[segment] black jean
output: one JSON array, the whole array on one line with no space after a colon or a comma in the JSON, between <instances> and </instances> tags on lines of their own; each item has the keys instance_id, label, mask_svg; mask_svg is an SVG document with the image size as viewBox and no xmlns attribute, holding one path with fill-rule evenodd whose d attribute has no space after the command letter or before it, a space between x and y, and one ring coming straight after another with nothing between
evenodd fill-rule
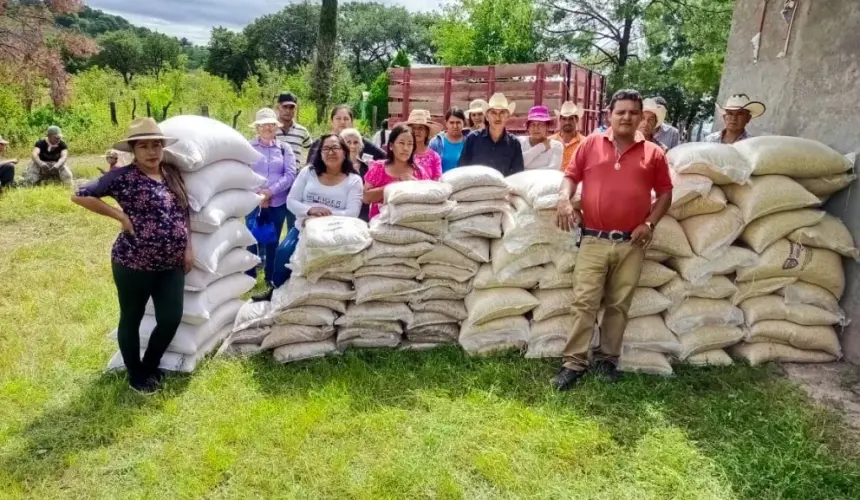
<instances>
[{"instance_id":1,"label":"black jean","mask_svg":"<svg viewBox=\"0 0 860 500\"><path fill-rule=\"evenodd\" d=\"M13 164L2 164L0 167L0 190L4 189L3 188L11 186L14 180L14 176L15 172Z\"/></svg>"},{"instance_id":2,"label":"black jean","mask_svg":"<svg viewBox=\"0 0 860 500\"><path fill-rule=\"evenodd\" d=\"M164 271L138 271L113 262L112 269L117 290L120 312L118 331L118 344L131 382L143 382L157 371L161 358L174 338L183 315L185 274L180 267ZM140 326L149 298L153 300L157 325L152 332L142 361L140 355Z\"/></svg>"}]
</instances>

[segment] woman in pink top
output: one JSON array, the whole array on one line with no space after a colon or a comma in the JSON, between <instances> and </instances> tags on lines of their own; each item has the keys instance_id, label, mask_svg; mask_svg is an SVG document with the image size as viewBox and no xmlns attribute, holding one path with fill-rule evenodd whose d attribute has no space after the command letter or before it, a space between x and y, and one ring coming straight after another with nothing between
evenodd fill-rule
<instances>
[{"instance_id":1,"label":"woman in pink top","mask_svg":"<svg viewBox=\"0 0 860 500\"><path fill-rule=\"evenodd\" d=\"M442 160L438 153L428 147L431 138L436 136L440 132L441 127L431 120L431 116L429 111L417 109L411 112L406 124L411 129L415 139L415 149L414 158L415 162L426 174L430 180L440 180L442 173Z\"/></svg>"},{"instance_id":2,"label":"woman in pink top","mask_svg":"<svg viewBox=\"0 0 860 500\"><path fill-rule=\"evenodd\" d=\"M369 215L371 220L379 214L381 204L384 198L384 189L386 185L400 181L423 180L431 179L424 170L418 166L414 160L415 146L415 139L410 128L404 125L398 125L390 133L388 147L387 159L374 161L365 175L365 180L363 202L370 205Z\"/></svg>"}]
</instances>

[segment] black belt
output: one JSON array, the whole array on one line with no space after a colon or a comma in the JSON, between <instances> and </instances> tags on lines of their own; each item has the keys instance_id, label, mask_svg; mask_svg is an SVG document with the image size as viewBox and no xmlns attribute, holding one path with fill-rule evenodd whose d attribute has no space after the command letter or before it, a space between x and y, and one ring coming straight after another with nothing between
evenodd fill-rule
<instances>
[{"instance_id":1,"label":"black belt","mask_svg":"<svg viewBox=\"0 0 860 500\"><path fill-rule=\"evenodd\" d=\"M632 239L632 232L616 231L604 231L589 229L585 228L582 232L583 236L587 236L605 239L611 241L626 242Z\"/></svg>"}]
</instances>

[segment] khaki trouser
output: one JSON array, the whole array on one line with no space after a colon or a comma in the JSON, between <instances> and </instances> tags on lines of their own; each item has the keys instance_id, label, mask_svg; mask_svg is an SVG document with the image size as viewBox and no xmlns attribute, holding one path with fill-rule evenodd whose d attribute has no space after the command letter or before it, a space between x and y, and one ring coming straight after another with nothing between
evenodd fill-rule
<instances>
[{"instance_id":1,"label":"khaki trouser","mask_svg":"<svg viewBox=\"0 0 860 500\"><path fill-rule=\"evenodd\" d=\"M35 185L42 181L58 179L65 184L72 184L73 178L72 174L70 170L68 160L62 167L56 168L54 162L47 162L47 167L41 167L32 162L29 165L24 176L23 183L29 185Z\"/></svg>"},{"instance_id":2,"label":"khaki trouser","mask_svg":"<svg viewBox=\"0 0 860 500\"><path fill-rule=\"evenodd\" d=\"M628 311L639 280L645 252L643 248L633 246L630 242L614 242L593 237L584 237L577 258L575 273L574 300L571 310L574 319L573 328L563 353L563 363L566 368L583 371L589 366L588 353L592 339L595 320L603 299L605 311L600 332L600 344L594 358L611 361L615 365L621 350L623 335L628 319Z\"/></svg>"}]
</instances>

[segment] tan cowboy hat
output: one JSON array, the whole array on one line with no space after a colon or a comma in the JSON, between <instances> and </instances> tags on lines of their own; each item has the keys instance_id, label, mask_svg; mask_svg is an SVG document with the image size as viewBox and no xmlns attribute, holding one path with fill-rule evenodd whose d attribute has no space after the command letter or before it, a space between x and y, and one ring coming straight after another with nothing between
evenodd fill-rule
<instances>
[{"instance_id":1,"label":"tan cowboy hat","mask_svg":"<svg viewBox=\"0 0 860 500\"><path fill-rule=\"evenodd\" d=\"M485 113L489 104L485 100L481 99L476 99L471 102L468 110L466 114L479 113Z\"/></svg>"},{"instance_id":2,"label":"tan cowboy hat","mask_svg":"<svg viewBox=\"0 0 860 500\"><path fill-rule=\"evenodd\" d=\"M560 110L555 110L556 117L564 117L575 116L580 119L584 116L584 110L571 101L565 101L562 105Z\"/></svg>"},{"instance_id":3,"label":"tan cowboy hat","mask_svg":"<svg viewBox=\"0 0 860 500\"><path fill-rule=\"evenodd\" d=\"M656 127L659 128L664 123L667 113L666 107L661 106L652 98L648 98L643 100L643 112L650 112L656 115L657 122Z\"/></svg>"},{"instance_id":4,"label":"tan cowboy hat","mask_svg":"<svg viewBox=\"0 0 860 500\"><path fill-rule=\"evenodd\" d=\"M516 106L516 102L508 102L507 98L501 93L496 93L491 96L487 106L487 110L494 109L507 111L511 114L513 114L515 110Z\"/></svg>"},{"instance_id":5,"label":"tan cowboy hat","mask_svg":"<svg viewBox=\"0 0 860 500\"><path fill-rule=\"evenodd\" d=\"M119 151L131 153L132 149L129 144L130 141L149 140L160 140L165 147L175 143L179 140L171 137L164 136L154 119L150 117L133 120L129 126L126 138L114 144L113 148Z\"/></svg>"},{"instance_id":6,"label":"tan cowboy hat","mask_svg":"<svg viewBox=\"0 0 860 500\"><path fill-rule=\"evenodd\" d=\"M718 108L723 111L730 110L737 110L744 109L749 111L752 118L757 118L763 115L766 110L766 106L761 102L757 101L753 101L745 94L735 94L730 97L724 106L717 105Z\"/></svg>"},{"instance_id":7,"label":"tan cowboy hat","mask_svg":"<svg viewBox=\"0 0 860 500\"><path fill-rule=\"evenodd\" d=\"M431 138L436 135L441 131L441 126L432 121L430 111L419 109L415 109L411 111L406 123L404 124L410 127L415 126L423 126L428 128L428 136Z\"/></svg>"},{"instance_id":8,"label":"tan cowboy hat","mask_svg":"<svg viewBox=\"0 0 860 500\"><path fill-rule=\"evenodd\" d=\"M273 124L279 127L282 126L273 110L269 108L263 108L258 110L255 117L255 121L248 127L255 128L259 125L269 124Z\"/></svg>"}]
</instances>

